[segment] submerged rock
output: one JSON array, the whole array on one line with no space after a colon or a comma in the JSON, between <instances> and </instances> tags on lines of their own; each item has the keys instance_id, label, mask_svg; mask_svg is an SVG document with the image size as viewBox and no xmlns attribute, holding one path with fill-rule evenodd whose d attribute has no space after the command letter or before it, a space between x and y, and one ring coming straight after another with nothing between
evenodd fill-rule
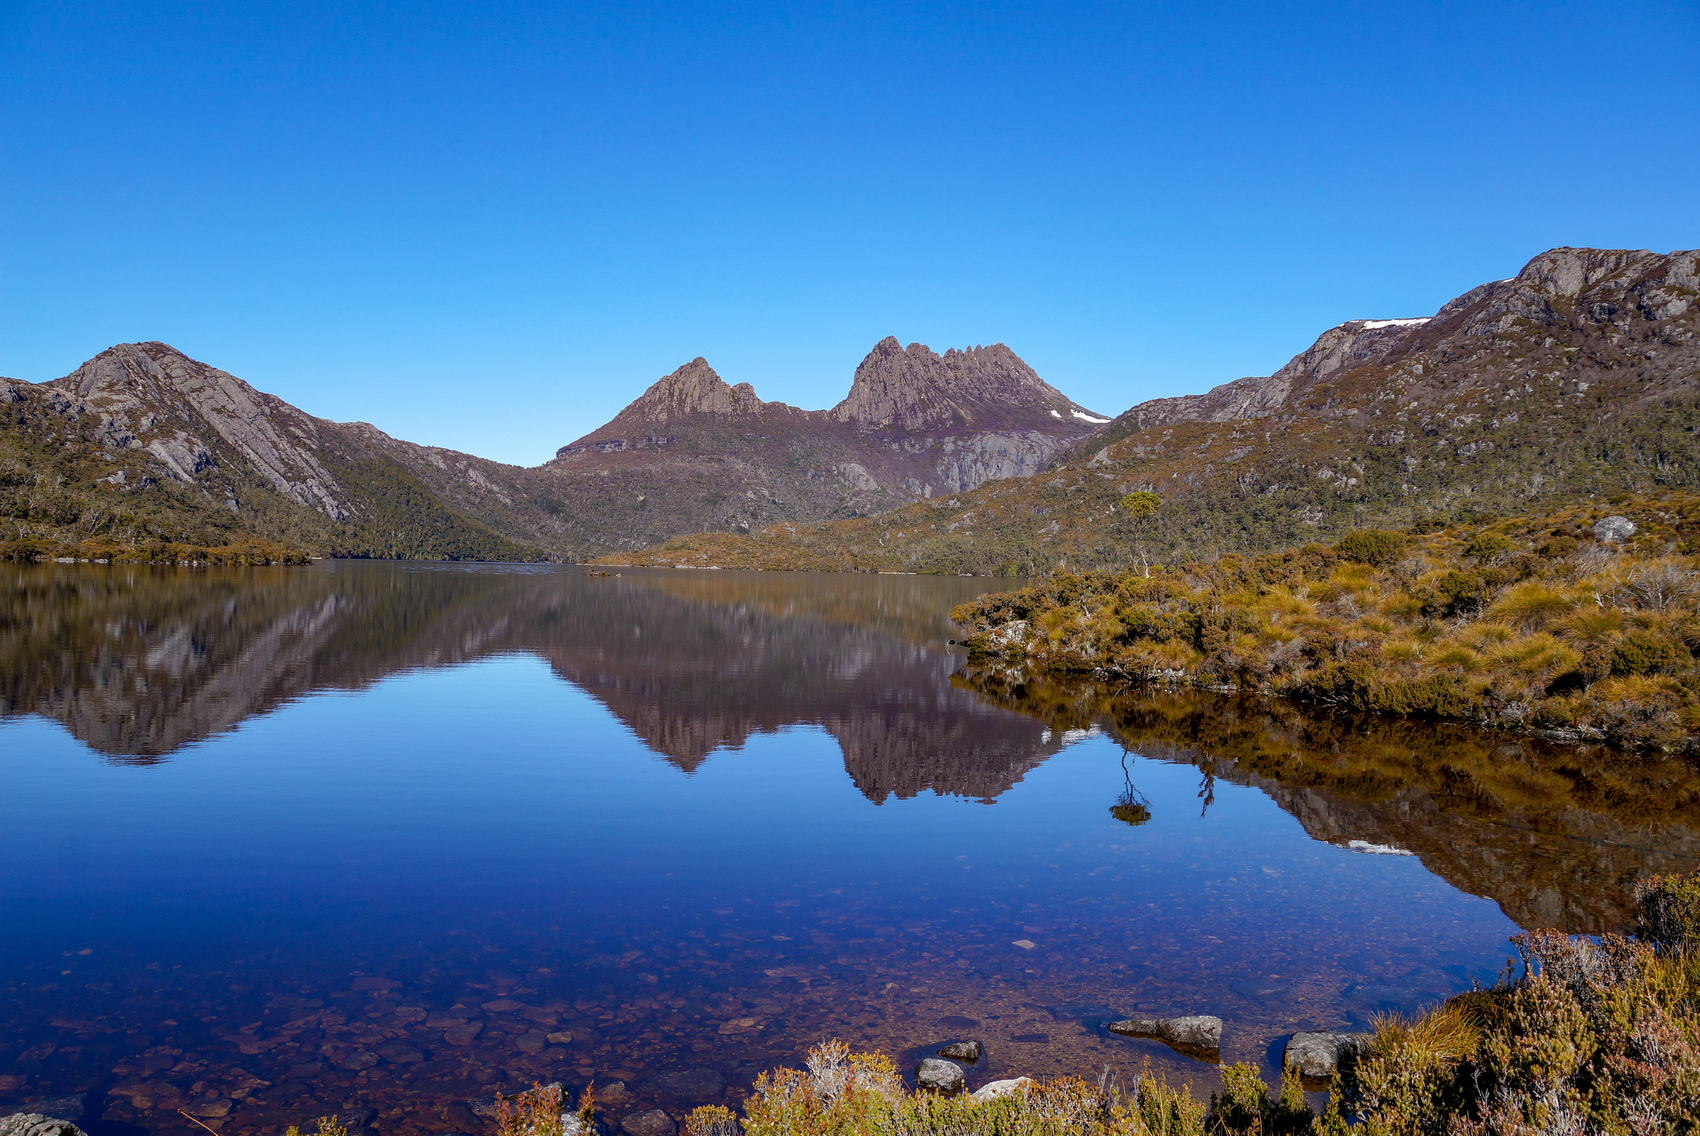
<instances>
[{"instance_id":1,"label":"submerged rock","mask_svg":"<svg viewBox=\"0 0 1700 1136\"><path fill-rule=\"evenodd\" d=\"M944 1093L953 1093L961 1090L965 1084L965 1072L961 1066L952 1061L935 1058L925 1058L918 1063L915 1070L917 1086L922 1089Z\"/></svg>"},{"instance_id":2,"label":"submerged rock","mask_svg":"<svg viewBox=\"0 0 1700 1136\"><path fill-rule=\"evenodd\" d=\"M677 1127L667 1113L659 1109L653 1109L647 1111L628 1115L622 1119L621 1126L629 1136L674 1136Z\"/></svg>"},{"instance_id":3,"label":"submerged rock","mask_svg":"<svg viewBox=\"0 0 1700 1136\"><path fill-rule=\"evenodd\" d=\"M704 1067L690 1070L663 1074L654 1078L654 1084L664 1091L681 1098L694 1101L709 1101L718 1099L725 1089L725 1080L719 1072Z\"/></svg>"},{"instance_id":4,"label":"submerged rock","mask_svg":"<svg viewBox=\"0 0 1700 1136\"><path fill-rule=\"evenodd\" d=\"M1303 1077L1318 1079L1328 1078L1344 1063L1348 1064L1367 1049L1372 1036L1364 1033L1313 1031L1294 1033L1289 1039L1284 1050L1283 1065L1297 1068Z\"/></svg>"},{"instance_id":5,"label":"submerged rock","mask_svg":"<svg viewBox=\"0 0 1700 1136\"><path fill-rule=\"evenodd\" d=\"M1111 1032L1125 1036L1158 1040L1184 1052L1196 1054L1209 1054L1219 1050L1223 1023L1220 1018L1210 1015L1191 1015L1165 1018L1139 1018L1110 1022L1107 1027Z\"/></svg>"},{"instance_id":6,"label":"submerged rock","mask_svg":"<svg viewBox=\"0 0 1700 1136\"><path fill-rule=\"evenodd\" d=\"M971 1062L978 1062L983 1052L983 1048L979 1040L968 1040L950 1044L937 1051L942 1057Z\"/></svg>"}]
</instances>

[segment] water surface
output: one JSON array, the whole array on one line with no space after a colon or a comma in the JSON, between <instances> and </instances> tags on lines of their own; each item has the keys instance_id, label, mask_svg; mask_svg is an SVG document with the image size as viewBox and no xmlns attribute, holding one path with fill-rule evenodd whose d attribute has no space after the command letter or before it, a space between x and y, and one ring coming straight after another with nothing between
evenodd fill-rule
<instances>
[{"instance_id":1,"label":"water surface","mask_svg":"<svg viewBox=\"0 0 1700 1136\"><path fill-rule=\"evenodd\" d=\"M1634 879L1700 864L1700 785L1685 762L1551 748L1469 730L1317 715L1232 696L1116 692L1088 683L1025 683L970 667L948 646L950 606L994 585L969 579L645 571L595 578L580 568L330 563L303 569L207 571L51 566L0 569L0 1106L59 1100L101 1136L189 1130L180 1106L227 1133L267 1132L328 1111L370 1108L382 1136L489 1129L465 1102L540 1080L624 1085L606 1100L610 1114L742 1097L756 1073L831 1037L908 1060L960 1036L986 1043L970 1080L1156 1066L1207 1089L1214 1069L1150 1043L1107 1035L1102 1022L1133 1013L1216 1013L1226 1020L1223 1058L1269 1063L1293 1029L1362 1026L1378 1011L1410 1011L1500 972L1520 927L1620 928Z\"/></svg>"}]
</instances>

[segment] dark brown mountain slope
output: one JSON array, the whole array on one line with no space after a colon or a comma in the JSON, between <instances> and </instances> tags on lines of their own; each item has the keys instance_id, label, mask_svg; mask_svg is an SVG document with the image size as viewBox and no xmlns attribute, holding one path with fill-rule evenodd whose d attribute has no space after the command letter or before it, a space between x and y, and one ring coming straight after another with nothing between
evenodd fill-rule
<instances>
[{"instance_id":1,"label":"dark brown mountain slope","mask_svg":"<svg viewBox=\"0 0 1700 1136\"><path fill-rule=\"evenodd\" d=\"M1047 473L995 482L874 518L768 530L738 539L705 533L668 542L633 562L726 566L1036 573L1055 567L1110 567L1174 556L1296 545L1365 525L1392 526L1526 511L1535 504L1700 483L1700 341L1700 254L1561 248L1537 256L1514 278L1477 287L1423 320L1353 321L1331 330L1275 375L1227 384L1203 395L1143 402L1076 444ZM1155 491L1165 502L1153 518L1131 519L1119 503L1134 490Z\"/></svg>"}]
</instances>

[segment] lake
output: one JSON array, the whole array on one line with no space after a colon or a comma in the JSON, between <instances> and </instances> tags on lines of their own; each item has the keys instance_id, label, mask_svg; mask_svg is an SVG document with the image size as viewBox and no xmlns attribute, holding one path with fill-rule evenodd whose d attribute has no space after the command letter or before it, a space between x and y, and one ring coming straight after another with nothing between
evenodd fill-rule
<instances>
[{"instance_id":1,"label":"lake","mask_svg":"<svg viewBox=\"0 0 1700 1136\"><path fill-rule=\"evenodd\" d=\"M1366 1026L1378 1012L1411 1012L1503 971L1519 929L1622 930L1636 879L1700 866L1700 776L1683 760L1561 747L1465 728L1326 714L1233 694L1115 690L1092 682L1040 681L973 666L952 645L951 606L1010 582L952 578L627 570L604 578L579 567L330 562L299 569L205 570L0 565L0 1106L50 1105L100 1136L195 1130L180 1108L222 1133L265 1133L335 1111L388 1136L489 1130L480 1099L539 1081L605 1087L605 1117L743 1098L756 1075L829 1037L912 1061L962 1037L986 1045L969 1081L1154 1067L1205 1092L1218 1083L1212 1065L1102 1028L1116 1016L1209 1013L1225 1019L1222 1058L1275 1068L1294 1029Z\"/></svg>"}]
</instances>

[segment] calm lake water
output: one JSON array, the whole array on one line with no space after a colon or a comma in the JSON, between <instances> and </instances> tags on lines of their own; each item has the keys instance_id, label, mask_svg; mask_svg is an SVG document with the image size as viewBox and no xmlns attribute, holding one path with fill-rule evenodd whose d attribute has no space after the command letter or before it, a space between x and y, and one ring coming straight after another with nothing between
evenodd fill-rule
<instances>
[{"instance_id":1,"label":"calm lake water","mask_svg":"<svg viewBox=\"0 0 1700 1136\"><path fill-rule=\"evenodd\" d=\"M1101 1027L1126 1014L1214 1013L1226 1020L1222 1058L1274 1064L1293 1029L1362 1026L1378 1011L1411 1011L1499 973L1520 927L1595 932L1622 927L1636 878L1700 865L1700 779L1684 761L1555 748L1475 731L1318 714L1233 695L1130 693L974 671L948 644L950 607L997 584L965 579L627 570L606 579L574 567L327 563L308 568L205 571L58 566L0 567L0 1112L46 1102L103 1136L191 1130L179 1107L225 1133L268 1133L326 1112L366 1109L381 1136L489 1129L467 1102L541 1081L610 1086L605 1116L742 1098L756 1074L829 1037L911 1061L958 1037L986 1043L969 1081L1155 1066L1208 1091L1213 1067Z\"/></svg>"}]
</instances>

